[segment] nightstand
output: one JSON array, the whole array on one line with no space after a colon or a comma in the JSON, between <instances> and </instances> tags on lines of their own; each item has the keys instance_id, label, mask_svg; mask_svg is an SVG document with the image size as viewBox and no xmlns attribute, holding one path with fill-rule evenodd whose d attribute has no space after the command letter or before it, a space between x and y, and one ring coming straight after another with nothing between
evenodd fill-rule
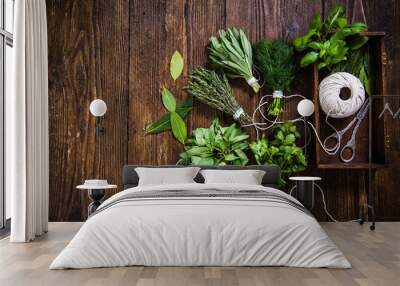
<instances>
[{"instance_id":1,"label":"nightstand","mask_svg":"<svg viewBox=\"0 0 400 286\"><path fill-rule=\"evenodd\" d=\"M93 185L85 183L85 184L77 186L76 188L80 190L87 190L89 198L93 201L88 205L88 216L90 216L100 205L101 204L107 190L113 189L117 188L117 185L112 185L108 184L98 185L93 184Z\"/></svg>"},{"instance_id":2,"label":"nightstand","mask_svg":"<svg viewBox=\"0 0 400 286\"><path fill-rule=\"evenodd\" d=\"M289 178L290 180L295 182L296 184L295 189L296 187L296 194L295 198L301 202L307 209L312 210L314 206L314 185L315 181L319 181L322 179L319 177L297 176L295 177L291 177Z\"/></svg>"}]
</instances>

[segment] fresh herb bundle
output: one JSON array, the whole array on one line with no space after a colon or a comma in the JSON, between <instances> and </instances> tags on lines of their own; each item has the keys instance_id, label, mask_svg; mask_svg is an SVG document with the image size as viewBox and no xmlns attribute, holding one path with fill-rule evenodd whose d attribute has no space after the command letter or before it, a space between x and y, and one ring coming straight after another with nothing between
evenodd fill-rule
<instances>
[{"instance_id":1,"label":"fresh herb bundle","mask_svg":"<svg viewBox=\"0 0 400 286\"><path fill-rule=\"evenodd\" d=\"M161 92L161 96L162 102L167 111L161 118L156 121L152 123L146 124L144 129L147 134L156 134L164 131L171 130L174 136L181 144L185 144L187 134L187 130L186 125L184 121L188 113L192 108L193 100L191 96L188 96L178 107L175 98L171 91L164 87ZM176 50L171 58L170 65L170 74L173 80L175 81L179 78L183 71L184 65L183 56Z\"/></svg>"},{"instance_id":2,"label":"fresh herb bundle","mask_svg":"<svg viewBox=\"0 0 400 286\"><path fill-rule=\"evenodd\" d=\"M257 79L253 75L253 57L251 45L244 32L235 28L231 28L226 31L222 30L219 31L219 38L213 37L209 39L210 45L209 49L210 53L209 58L214 69L222 71L230 78L244 78L253 89L255 93L258 93L260 86Z\"/></svg>"},{"instance_id":3,"label":"fresh herb bundle","mask_svg":"<svg viewBox=\"0 0 400 286\"><path fill-rule=\"evenodd\" d=\"M233 124L228 127L222 127L219 123L218 119L215 119L210 127L211 128L198 128L194 130L192 137L188 139L188 143L185 147L185 151L180 154L181 158L178 163L188 165L246 165L249 160L245 153L249 146L247 140L249 136L234 124Z\"/></svg>"},{"instance_id":4,"label":"fresh herb bundle","mask_svg":"<svg viewBox=\"0 0 400 286\"><path fill-rule=\"evenodd\" d=\"M293 123L288 121L282 124L275 125L273 131L274 139L271 141L264 137L250 144L250 148L255 157L256 160L259 165L269 164L278 165L280 169L280 178L279 182L281 188L286 185L286 179L293 174L305 170L307 163L305 156L302 149L296 145L296 139L300 137L300 135L296 127Z\"/></svg>"},{"instance_id":5,"label":"fresh herb bundle","mask_svg":"<svg viewBox=\"0 0 400 286\"><path fill-rule=\"evenodd\" d=\"M273 91L275 95L272 104L268 107L267 114L275 117L279 116L282 109L282 98L279 96L285 91L290 90L290 86L295 77L296 68L295 63L293 46L282 40L266 41L268 40L262 40L254 45L256 64L260 71L265 81Z\"/></svg>"},{"instance_id":6,"label":"fresh herb bundle","mask_svg":"<svg viewBox=\"0 0 400 286\"><path fill-rule=\"evenodd\" d=\"M367 25L359 22L351 24L347 22L344 6L338 5L331 10L323 22L319 14L315 15L313 21L309 27L309 31L303 36L295 38L293 42L296 49L305 53L300 62L301 67L309 66L312 63L317 63L318 69L326 68L330 71L337 64L348 59L348 54L349 50L356 50L362 47L368 41L368 37L362 36L359 34L367 30Z\"/></svg>"},{"instance_id":7,"label":"fresh herb bundle","mask_svg":"<svg viewBox=\"0 0 400 286\"><path fill-rule=\"evenodd\" d=\"M188 85L183 89L190 95L196 98L201 102L232 116L243 125L250 124L252 121L249 115L243 111L242 107L237 102L235 98L231 87L225 75L220 75L215 72L200 67L190 71L189 76Z\"/></svg>"}]
</instances>

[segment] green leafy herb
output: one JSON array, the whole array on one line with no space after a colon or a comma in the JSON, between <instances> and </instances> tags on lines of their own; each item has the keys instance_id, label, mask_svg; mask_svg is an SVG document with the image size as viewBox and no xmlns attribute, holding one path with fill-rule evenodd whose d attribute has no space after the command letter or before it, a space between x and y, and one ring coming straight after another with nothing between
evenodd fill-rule
<instances>
[{"instance_id":1,"label":"green leafy herb","mask_svg":"<svg viewBox=\"0 0 400 286\"><path fill-rule=\"evenodd\" d=\"M160 119L152 123L148 124L146 124L144 129L147 135L148 134L155 134L166 131L171 130L170 114L168 113L163 115ZM182 102L182 103L177 106L176 111L180 116L183 119L185 119L187 115L191 110L193 105L193 97L191 96L187 96Z\"/></svg>"},{"instance_id":2,"label":"green leafy herb","mask_svg":"<svg viewBox=\"0 0 400 286\"><path fill-rule=\"evenodd\" d=\"M249 84L253 88L254 92L258 93L260 86L255 78L254 78L252 69L253 63L252 47L244 32L235 28L231 28L225 31L220 29L219 33L219 38L213 37L210 38L210 53L209 58L214 68L223 72L230 78L244 78Z\"/></svg>"},{"instance_id":3,"label":"green leafy herb","mask_svg":"<svg viewBox=\"0 0 400 286\"><path fill-rule=\"evenodd\" d=\"M192 165L246 165L249 160L245 153L249 146L247 140L249 136L242 132L243 131L234 124L233 124L228 127L222 127L219 123L218 119L215 119L210 127L211 128L198 128L193 131L192 137L188 140L188 144L184 148L186 149L180 155L179 164Z\"/></svg>"},{"instance_id":4,"label":"green leafy herb","mask_svg":"<svg viewBox=\"0 0 400 286\"><path fill-rule=\"evenodd\" d=\"M326 68L330 71L337 64L347 60L349 51L359 49L368 41L368 37L362 36L359 34L367 30L367 25L363 23L356 23L350 24L347 22L345 10L343 6L338 5L331 10L323 23L318 13L313 20L309 27L309 31L303 36L295 38L293 42L296 49L303 52L304 54L300 62L300 66L304 67L313 63L317 64L318 69Z\"/></svg>"},{"instance_id":5,"label":"green leafy herb","mask_svg":"<svg viewBox=\"0 0 400 286\"><path fill-rule=\"evenodd\" d=\"M250 148L255 157L256 160L259 165L270 164L278 165L280 169L280 187L284 187L286 183L286 179L293 174L305 170L307 163L302 149L296 145L296 139L300 137L300 135L295 125L291 122L285 122L285 123L274 126L273 133L274 139L271 141L264 137L250 144Z\"/></svg>"},{"instance_id":6,"label":"green leafy herb","mask_svg":"<svg viewBox=\"0 0 400 286\"><path fill-rule=\"evenodd\" d=\"M184 121L188 113L192 108L193 102L192 96L188 96L178 107L174 95L166 88L162 88L161 94L162 102L168 113L163 115L161 118L154 122L146 125L144 129L147 134L154 134L169 130L172 130L173 135L180 143L184 145L186 140L187 134L187 130L186 125ZM183 70L183 59L181 55L178 51L175 51L171 59L170 66L170 72L173 79L175 80L179 77Z\"/></svg>"},{"instance_id":7,"label":"green leafy herb","mask_svg":"<svg viewBox=\"0 0 400 286\"><path fill-rule=\"evenodd\" d=\"M233 92L225 75L220 75L213 71L202 68L198 68L190 71L188 84L184 89L191 95L200 101L227 114L232 116L239 111L243 109L237 102L233 94ZM241 115L236 119L243 125L251 123L251 119L247 113L241 111Z\"/></svg>"},{"instance_id":8,"label":"green leafy herb","mask_svg":"<svg viewBox=\"0 0 400 286\"><path fill-rule=\"evenodd\" d=\"M372 77L373 73L370 60L370 52L367 46L361 49L352 51L349 52L349 61L342 62L333 67L332 72L347 72L352 74L358 77L363 84L366 91L368 95L373 95L373 82Z\"/></svg>"},{"instance_id":9,"label":"green leafy herb","mask_svg":"<svg viewBox=\"0 0 400 286\"><path fill-rule=\"evenodd\" d=\"M170 74L174 81L180 76L183 70L184 64L183 58L181 54L176 50L173 55L170 62Z\"/></svg>"},{"instance_id":10,"label":"green leafy herb","mask_svg":"<svg viewBox=\"0 0 400 286\"><path fill-rule=\"evenodd\" d=\"M176 108L176 102L175 98L171 92L166 88L163 88L162 92L161 93L162 97L162 101L165 108L170 112L175 112Z\"/></svg>"},{"instance_id":11,"label":"green leafy herb","mask_svg":"<svg viewBox=\"0 0 400 286\"><path fill-rule=\"evenodd\" d=\"M170 112L170 119L172 131L174 136L181 144L185 144L187 133L186 127L185 123L181 117L177 112Z\"/></svg>"},{"instance_id":12,"label":"green leafy herb","mask_svg":"<svg viewBox=\"0 0 400 286\"><path fill-rule=\"evenodd\" d=\"M288 91L293 80L294 80L296 71L293 46L282 40L269 41L261 40L254 46L255 52L256 65L258 66L264 79L270 88L274 91ZM274 98L272 104L268 107L267 114L275 117L279 116L282 108L282 98Z\"/></svg>"},{"instance_id":13,"label":"green leafy herb","mask_svg":"<svg viewBox=\"0 0 400 286\"><path fill-rule=\"evenodd\" d=\"M163 105L167 110L169 114L165 115L156 122L148 125L145 127L146 133L158 133L165 130L171 129L174 136L181 144L185 144L186 138L186 126L184 121L181 115L177 112L176 103L175 97L173 95L168 89L164 88L161 93ZM184 115L186 115L188 111L186 107L181 107L179 111Z\"/></svg>"}]
</instances>

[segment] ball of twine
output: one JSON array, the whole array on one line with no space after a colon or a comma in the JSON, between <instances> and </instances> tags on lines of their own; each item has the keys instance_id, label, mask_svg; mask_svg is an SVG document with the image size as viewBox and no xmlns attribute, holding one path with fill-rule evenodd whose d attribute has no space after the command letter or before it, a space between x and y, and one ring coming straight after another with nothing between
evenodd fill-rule
<instances>
[{"instance_id":1,"label":"ball of twine","mask_svg":"<svg viewBox=\"0 0 400 286\"><path fill-rule=\"evenodd\" d=\"M350 73L342 72L337 72L323 79L319 86L319 100L322 110L329 116L335 118L346 118L356 113L362 106L365 100L365 91L363 85L359 79ZM340 98L340 92L342 88L349 88L351 92L350 98L344 100Z\"/></svg>"}]
</instances>

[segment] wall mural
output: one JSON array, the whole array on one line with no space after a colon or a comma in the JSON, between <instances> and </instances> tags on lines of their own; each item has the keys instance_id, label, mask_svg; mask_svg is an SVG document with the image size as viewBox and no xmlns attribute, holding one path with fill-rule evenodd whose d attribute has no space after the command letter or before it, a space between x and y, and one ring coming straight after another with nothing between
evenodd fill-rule
<instances>
[{"instance_id":1,"label":"wall mural","mask_svg":"<svg viewBox=\"0 0 400 286\"><path fill-rule=\"evenodd\" d=\"M368 41L368 36L359 34L367 30L367 24L359 22L348 23L344 6L338 5L329 11L324 21L316 14L305 35L297 37L292 41L263 39L252 45L242 29L234 27L219 31L218 37L212 36L209 40L208 53L210 70L203 67L192 69L189 73L188 84L182 89L191 97L232 117L239 122L242 128L257 128L257 140L250 145L258 164L273 164L281 167L281 187L285 186L288 177L307 168L307 160L302 149L295 144L300 135L294 123L299 119L290 120L280 123L279 117L284 99L284 91L289 91L298 69L296 56L301 58L298 66L302 68L314 63L319 70L326 69L330 74L321 81L319 91L319 102L326 115L326 124L330 126L334 132L321 143L318 133L311 123L316 136L326 154L333 155L340 151L341 162L349 163L355 159L357 131L368 110L368 99L364 105L365 97L364 85L371 95L370 67L368 50L362 49ZM193 136L178 162L182 164L207 165L245 165L250 162L245 152L249 148L246 139L251 136L244 134L236 135L246 131L239 131L234 124L229 127L222 127L216 119L209 129L200 128L193 131ZM256 123L238 103L227 78L232 79L239 78L245 80L255 94L261 91L260 81L273 92L271 101L262 102L267 108L261 114L267 123ZM180 114L176 112L176 99L165 86L161 92L162 103L169 113L169 126L174 136L182 145L186 145L187 128ZM180 53L175 50L170 62L170 72L174 82L182 73L184 62ZM351 116L360 111L350 124L338 131L328 120L329 117L338 118L346 118ZM355 125L351 139L341 148L343 134L348 130ZM350 97L345 100L340 98L340 93L343 88L350 89ZM272 135L267 132L272 127L274 139L268 141L267 136ZM328 147L327 142L335 140L334 147ZM348 59L359 59L348 66ZM260 79L253 76L259 69ZM153 123L145 126L145 131L150 126L158 125ZM350 156L345 156L347 149L351 152ZM260 131L264 134L259 139ZM305 149L309 142L304 142ZM261 128L260 125L270 125Z\"/></svg>"},{"instance_id":2,"label":"wall mural","mask_svg":"<svg viewBox=\"0 0 400 286\"><path fill-rule=\"evenodd\" d=\"M85 220L88 201L85 195L72 190L85 179L99 177L120 185L123 164L184 164L217 165L277 164L282 169L280 186L288 191L291 186L287 177L303 172L322 176L329 208L339 220L358 218L358 202L366 199L359 190L365 189L368 119L369 95L384 93L383 68L385 56L381 46L384 33L369 32L365 15L357 18L356 11L364 11L352 5L336 5L338 1L303 1L295 7L284 7L285 15L275 16L282 12L274 9L273 1L231 1L212 1L204 3L183 0L139 2L119 0L114 2L68 1L64 3L47 0L49 30L58 32L49 35L49 69L51 149L52 165L50 207L50 220ZM92 133L94 125L85 110L87 103L96 98L104 99L109 109L103 120L106 132L98 141ZM323 220L327 218L323 209L316 207L313 211L317 218ZM387 156L379 155L374 163L384 166L387 162ZM377 183L383 183L388 173L377 174ZM389 125L382 125L380 131L384 139ZM373 29L391 26L376 24L373 18ZM68 26L64 23L62 15L68 15ZM388 114L395 114L385 105ZM387 153L384 148L378 154Z\"/></svg>"}]
</instances>

